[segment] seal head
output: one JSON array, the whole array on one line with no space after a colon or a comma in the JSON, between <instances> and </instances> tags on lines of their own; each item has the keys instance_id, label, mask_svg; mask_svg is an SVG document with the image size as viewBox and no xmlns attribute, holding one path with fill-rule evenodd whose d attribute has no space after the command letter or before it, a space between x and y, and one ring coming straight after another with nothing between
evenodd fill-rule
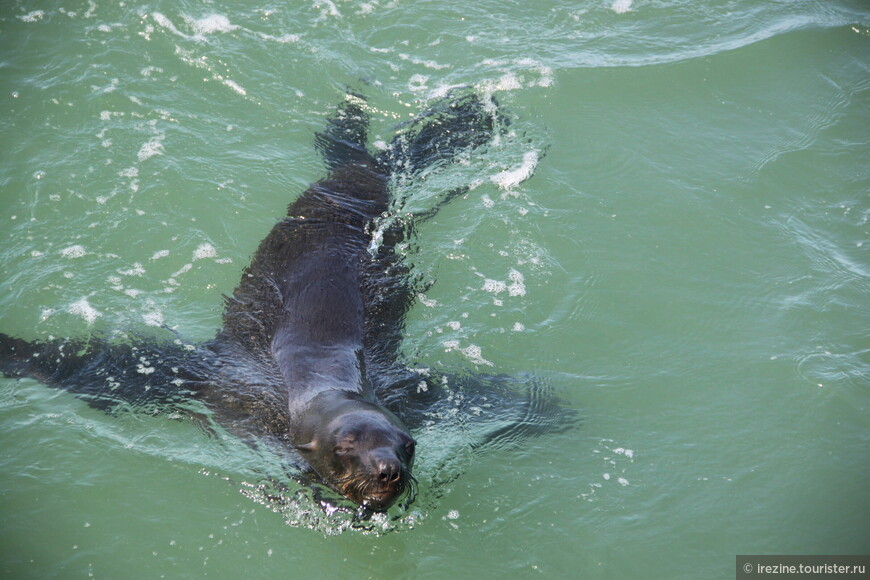
<instances>
[{"instance_id":1,"label":"seal head","mask_svg":"<svg viewBox=\"0 0 870 580\"><path fill-rule=\"evenodd\" d=\"M411 475L416 443L400 420L385 408L363 398L359 394L347 391L327 391L312 399L304 414L295 447L323 482L352 501L378 511L386 510L411 487Z\"/></svg>"}]
</instances>

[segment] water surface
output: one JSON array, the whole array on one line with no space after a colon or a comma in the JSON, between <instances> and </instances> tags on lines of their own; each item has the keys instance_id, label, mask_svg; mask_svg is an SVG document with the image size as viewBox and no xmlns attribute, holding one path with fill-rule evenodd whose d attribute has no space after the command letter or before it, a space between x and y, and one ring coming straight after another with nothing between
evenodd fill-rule
<instances>
[{"instance_id":1,"label":"water surface","mask_svg":"<svg viewBox=\"0 0 870 580\"><path fill-rule=\"evenodd\" d=\"M16 578L462 577L731 578L736 553L868 553L870 339L868 235L870 40L867 8L862 2L634 1L499 3L310 0L298 2L90 2L11 2L0 7L0 205L0 329L22 337L77 336L117 329L148 332L166 324L191 341L211 339L220 322L221 294L231 292L251 254L291 199L324 174L312 138L348 87L366 93L375 114L372 135L389 141L390 129L454 86L494 95L514 121L512 135L484 158L417 187L408 203L424 209L437 188L472 182L477 186L420 228L413 261L417 272L434 283L409 316L405 353L420 366L536 375L584 417L578 428L472 458L451 434L421 434L419 477L438 486L378 535L349 530L302 510L278 513L258 502L257 486L274 465L229 436L210 437L188 422L139 415L106 416L71 396L27 381L0 381L0 547L3 575Z\"/></svg>"}]
</instances>

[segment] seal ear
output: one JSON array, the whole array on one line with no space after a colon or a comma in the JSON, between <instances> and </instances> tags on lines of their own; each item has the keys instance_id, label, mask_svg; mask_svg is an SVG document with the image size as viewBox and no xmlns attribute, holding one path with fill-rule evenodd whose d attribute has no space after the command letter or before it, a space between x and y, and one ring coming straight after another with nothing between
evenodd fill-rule
<instances>
[{"instance_id":1,"label":"seal ear","mask_svg":"<svg viewBox=\"0 0 870 580\"><path fill-rule=\"evenodd\" d=\"M310 452L315 451L317 447L316 443L312 440L311 442L304 444L294 446L296 450Z\"/></svg>"}]
</instances>

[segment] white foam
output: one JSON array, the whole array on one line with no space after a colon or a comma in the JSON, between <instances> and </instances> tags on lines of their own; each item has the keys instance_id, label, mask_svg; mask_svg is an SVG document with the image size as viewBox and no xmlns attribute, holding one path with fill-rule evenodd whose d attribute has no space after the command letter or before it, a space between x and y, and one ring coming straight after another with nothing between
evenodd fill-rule
<instances>
[{"instance_id":1,"label":"white foam","mask_svg":"<svg viewBox=\"0 0 870 580\"><path fill-rule=\"evenodd\" d=\"M491 79L486 80L482 83L481 87L485 93L491 93L497 91L513 91L525 88L542 87L551 87L554 83L554 73L552 68L532 58L519 58L512 61L504 59L486 59L482 62L483 66L502 68L500 69L510 68L502 71L502 76L495 80ZM520 66L524 70L514 70Z\"/></svg>"},{"instance_id":2,"label":"white foam","mask_svg":"<svg viewBox=\"0 0 870 580\"><path fill-rule=\"evenodd\" d=\"M439 99L449 95L451 91L457 89L466 87L468 85L460 83L461 84L449 84L441 85L436 88L429 93L428 96L429 99Z\"/></svg>"},{"instance_id":3,"label":"white foam","mask_svg":"<svg viewBox=\"0 0 870 580\"><path fill-rule=\"evenodd\" d=\"M213 258L217 258L217 251L210 243L204 243L199 245L195 251L194 251L192 259L195 261L200 259Z\"/></svg>"},{"instance_id":4,"label":"white foam","mask_svg":"<svg viewBox=\"0 0 870 580\"><path fill-rule=\"evenodd\" d=\"M163 313L158 311L143 314L143 318L146 325L150 326L159 327L164 324L164 317Z\"/></svg>"},{"instance_id":5,"label":"white foam","mask_svg":"<svg viewBox=\"0 0 870 580\"><path fill-rule=\"evenodd\" d=\"M517 332L521 332L525 330L525 326L521 323L519 322L515 322L512 328L513 331Z\"/></svg>"},{"instance_id":6,"label":"white foam","mask_svg":"<svg viewBox=\"0 0 870 580\"><path fill-rule=\"evenodd\" d=\"M212 14L197 20L188 20L195 32L201 35L219 32L224 33L240 28L232 24L226 16L218 14Z\"/></svg>"},{"instance_id":7,"label":"white foam","mask_svg":"<svg viewBox=\"0 0 870 580\"><path fill-rule=\"evenodd\" d=\"M611 10L619 14L622 14L630 11L632 4L632 0L614 0L611 6Z\"/></svg>"},{"instance_id":8,"label":"white foam","mask_svg":"<svg viewBox=\"0 0 870 580\"><path fill-rule=\"evenodd\" d=\"M423 305L430 308L437 306L437 300L427 298L424 293L419 293L417 296L418 301Z\"/></svg>"},{"instance_id":9,"label":"white foam","mask_svg":"<svg viewBox=\"0 0 870 580\"><path fill-rule=\"evenodd\" d=\"M155 252L151 258L152 261L155 260L169 256L170 252L169 250L162 250Z\"/></svg>"},{"instance_id":10,"label":"white foam","mask_svg":"<svg viewBox=\"0 0 870 580\"><path fill-rule=\"evenodd\" d=\"M144 359L143 362L137 365L137 372L147 375L156 372L154 367L145 366L148 364Z\"/></svg>"},{"instance_id":11,"label":"white foam","mask_svg":"<svg viewBox=\"0 0 870 580\"><path fill-rule=\"evenodd\" d=\"M497 88L504 91L513 90L517 90L522 88L522 84L519 79L515 74L511 73L506 73L498 80L497 84Z\"/></svg>"},{"instance_id":12,"label":"white foam","mask_svg":"<svg viewBox=\"0 0 870 580\"><path fill-rule=\"evenodd\" d=\"M163 14L158 12L155 12L151 15L155 22L159 25L169 30L173 33L180 36L186 36L178 30L170 20Z\"/></svg>"},{"instance_id":13,"label":"white foam","mask_svg":"<svg viewBox=\"0 0 870 580\"><path fill-rule=\"evenodd\" d=\"M409 80L408 85L409 90L413 92L418 92L427 89L426 83L427 83L430 77L424 75L418 74L413 74Z\"/></svg>"},{"instance_id":14,"label":"white foam","mask_svg":"<svg viewBox=\"0 0 870 580\"><path fill-rule=\"evenodd\" d=\"M72 304L70 304L67 310L71 314L83 317L88 324L92 324L96 319L102 315L102 314L91 306L87 300L87 298L82 298L82 299Z\"/></svg>"},{"instance_id":15,"label":"white foam","mask_svg":"<svg viewBox=\"0 0 870 580\"><path fill-rule=\"evenodd\" d=\"M553 82L553 73L552 68L543 66L538 69L541 74L541 77L538 82L538 86L543 87L548 87L552 86Z\"/></svg>"},{"instance_id":16,"label":"white foam","mask_svg":"<svg viewBox=\"0 0 870 580\"><path fill-rule=\"evenodd\" d=\"M297 34L284 34L278 37L270 35L263 33L259 33L259 35L262 39L277 42L281 44L296 43L300 42L301 36Z\"/></svg>"},{"instance_id":17,"label":"white foam","mask_svg":"<svg viewBox=\"0 0 870 580\"><path fill-rule=\"evenodd\" d=\"M141 146L137 154L137 157L140 162L144 161L156 155L163 155L164 149L160 137L156 137Z\"/></svg>"},{"instance_id":18,"label":"white foam","mask_svg":"<svg viewBox=\"0 0 870 580\"><path fill-rule=\"evenodd\" d=\"M85 256L87 252L85 248L81 245L74 245L64 249L59 252L65 258L79 258Z\"/></svg>"},{"instance_id":19,"label":"white foam","mask_svg":"<svg viewBox=\"0 0 870 580\"><path fill-rule=\"evenodd\" d=\"M34 10L27 14L18 16L17 18L25 22L36 22L44 18L45 14L44 10Z\"/></svg>"},{"instance_id":20,"label":"white foam","mask_svg":"<svg viewBox=\"0 0 870 580\"><path fill-rule=\"evenodd\" d=\"M118 270L118 273L124 276L135 276L139 277L144 275L146 271L141 263L134 263L132 268L125 270Z\"/></svg>"},{"instance_id":21,"label":"white foam","mask_svg":"<svg viewBox=\"0 0 870 580\"><path fill-rule=\"evenodd\" d=\"M523 296L527 293L524 284L524 276L516 270L512 269L509 272L509 278L512 283L508 288L509 296Z\"/></svg>"},{"instance_id":22,"label":"white foam","mask_svg":"<svg viewBox=\"0 0 870 580\"><path fill-rule=\"evenodd\" d=\"M430 69L439 70L450 68L451 65L443 65L431 60L420 59L401 52L398 56L402 60L408 61L414 64L423 66Z\"/></svg>"},{"instance_id":23,"label":"white foam","mask_svg":"<svg viewBox=\"0 0 870 580\"><path fill-rule=\"evenodd\" d=\"M513 188L529 178L533 173L539 159L537 151L529 151L524 154L522 164L514 169L505 171L490 177L491 181L496 184L499 188L506 190Z\"/></svg>"},{"instance_id":24,"label":"white foam","mask_svg":"<svg viewBox=\"0 0 870 580\"><path fill-rule=\"evenodd\" d=\"M313 6L317 9L321 9L320 13L321 17L332 16L340 19L341 15L336 5L330 0L316 0Z\"/></svg>"},{"instance_id":25,"label":"white foam","mask_svg":"<svg viewBox=\"0 0 870 580\"><path fill-rule=\"evenodd\" d=\"M490 279L486 279L482 288L483 290L488 292L497 294L503 292L507 290L507 284L504 282Z\"/></svg>"},{"instance_id":26,"label":"white foam","mask_svg":"<svg viewBox=\"0 0 870 580\"><path fill-rule=\"evenodd\" d=\"M489 366L494 366L494 364L487 360L482 357L482 350L479 346L475 345L469 345L469 346L459 350L474 363Z\"/></svg>"},{"instance_id":27,"label":"white foam","mask_svg":"<svg viewBox=\"0 0 870 580\"><path fill-rule=\"evenodd\" d=\"M552 68L547 66L536 60L531 58L521 58L514 61L516 65L522 66L538 73L541 77L536 81L532 81L528 83L529 87L537 86L544 87L550 87L553 83L553 72Z\"/></svg>"},{"instance_id":28,"label":"white foam","mask_svg":"<svg viewBox=\"0 0 870 580\"><path fill-rule=\"evenodd\" d=\"M153 12L151 16L157 25L163 27L179 37L200 42L205 41L205 36L214 33L225 33L240 28L236 25L233 25L226 16L218 14L212 14L198 19L187 16L183 17L194 33L193 35L186 34L178 29L169 18L159 12ZM145 32L150 34L153 29L147 27Z\"/></svg>"}]
</instances>

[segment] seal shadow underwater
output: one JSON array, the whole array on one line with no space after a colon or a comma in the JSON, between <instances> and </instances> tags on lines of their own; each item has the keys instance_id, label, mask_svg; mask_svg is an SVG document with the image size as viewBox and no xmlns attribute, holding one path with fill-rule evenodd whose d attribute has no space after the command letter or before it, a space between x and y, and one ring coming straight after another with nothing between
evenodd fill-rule
<instances>
[{"instance_id":1,"label":"seal shadow underwater","mask_svg":"<svg viewBox=\"0 0 870 580\"><path fill-rule=\"evenodd\" d=\"M225 297L224 324L212 341L188 346L181 341L136 337L29 341L0 333L0 371L8 377L29 377L77 395L93 407L112 413L122 409L154 413L154 409L190 412L190 400L204 402L215 422L254 446L267 445L299 470L298 480L321 483L367 510L384 511L403 496L413 500L414 428L437 428L438 420L462 405L469 420L489 425L471 445L479 448L495 442L517 443L530 436L564 429L573 423L574 414L536 382L495 375L423 374L412 369L400 353L406 314L419 290L396 246L412 237L414 225L434 215L439 208L467 190L465 186L445 193L429 211L395 220L392 192L398 180L412 180L486 144L505 131L508 122L495 105L473 94L442 99L420 116L398 127L393 141L374 156L367 148L369 118L364 99L349 94L314 141L328 168L328 175L304 192L260 244L232 297Z\"/></svg>"}]
</instances>

